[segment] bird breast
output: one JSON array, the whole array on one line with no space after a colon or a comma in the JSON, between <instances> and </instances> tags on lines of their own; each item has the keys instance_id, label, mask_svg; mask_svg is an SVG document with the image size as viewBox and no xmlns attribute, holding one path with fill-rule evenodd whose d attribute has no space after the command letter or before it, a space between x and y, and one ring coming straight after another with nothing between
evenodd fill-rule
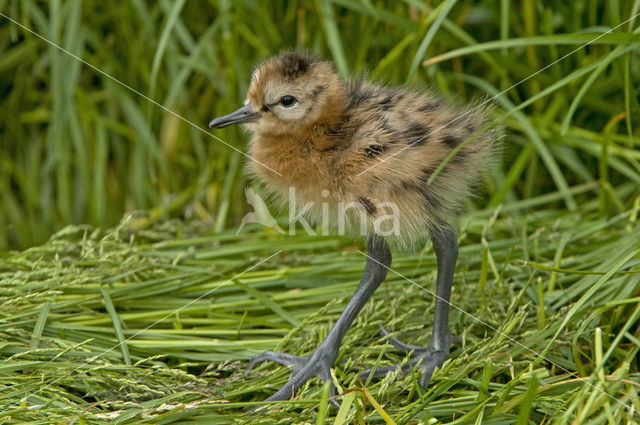
<instances>
[{"instance_id":1,"label":"bird breast","mask_svg":"<svg viewBox=\"0 0 640 425\"><path fill-rule=\"evenodd\" d=\"M322 205L328 206L331 224L339 223L341 208L354 203L360 205L346 214L346 227L360 231L365 227L367 233L374 231L376 221L391 214L397 216L398 231L386 239L399 246L416 240L416 234L427 234L430 229L441 227L450 221L461 200L470 195L482 172L495 156L494 147L501 134L499 129L481 131L487 122L485 110L452 108L435 97L404 89L391 89L368 85L351 85L347 106L339 121L327 126L319 125L300 135L253 135L249 155L281 174L279 175L253 161L250 166L254 174L265 183L267 188L286 200L294 187L296 203L313 205L309 211L312 216L326 215ZM446 165L437 169L448 158Z\"/></svg>"}]
</instances>

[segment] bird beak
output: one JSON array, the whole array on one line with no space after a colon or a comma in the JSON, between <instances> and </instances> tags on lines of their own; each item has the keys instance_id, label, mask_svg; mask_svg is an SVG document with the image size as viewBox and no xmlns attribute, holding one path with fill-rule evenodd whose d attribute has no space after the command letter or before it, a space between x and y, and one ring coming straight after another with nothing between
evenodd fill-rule
<instances>
[{"instance_id":1,"label":"bird beak","mask_svg":"<svg viewBox=\"0 0 640 425\"><path fill-rule=\"evenodd\" d=\"M222 116L214 119L209 123L209 128L222 128L233 124L237 124L252 121L260 117L259 113L254 111L250 103L249 103L237 110L227 115Z\"/></svg>"}]
</instances>

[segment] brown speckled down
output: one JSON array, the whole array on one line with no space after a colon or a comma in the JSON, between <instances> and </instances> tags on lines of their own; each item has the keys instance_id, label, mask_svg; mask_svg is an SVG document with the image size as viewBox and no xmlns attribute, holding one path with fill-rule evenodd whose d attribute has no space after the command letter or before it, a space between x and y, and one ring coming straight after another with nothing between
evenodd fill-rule
<instances>
[{"instance_id":1,"label":"brown speckled down","mask_svg":"<svg viewBox=\"0 0 640 425\"><path fill-rule=\"evenodd\" d=\"M281 174L277 174L254 161L247 162L251 173L258 177L272 194L286 202L291 186L295 188L297 204L304 205L311 202L310 214L318 218L328 211L332 217L329 223L340 228L337 217L340 207L347 211L346 230L373 232L375 220L388 220L388 214L398 214L399 233L387 235L386 240L395 248L413 249L428 236L428 232L446 226L454 219L462 199L472 195L483 172L497 163L499 142L502 128L488 125L487 107L462 107L449 105L433 93L407 88L391 88L359 80L347 81L338 74L331 63L303 52L287 51L262 63L254 71L246 101L260 114L260 118L244 125L252 134L249 155ZM463 145L429 185L427 180L447 156L461 144ZM284 96L294 96L295 104L287 107L280 103Z\"/></svg>"}]
</instances>

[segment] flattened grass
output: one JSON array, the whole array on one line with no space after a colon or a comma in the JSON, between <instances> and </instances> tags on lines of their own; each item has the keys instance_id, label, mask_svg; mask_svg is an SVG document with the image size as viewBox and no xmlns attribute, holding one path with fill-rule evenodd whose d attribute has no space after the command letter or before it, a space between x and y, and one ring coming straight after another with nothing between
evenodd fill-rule
<instances>
[{"instance_id":1,"label":"flattened grass","mask_svg":"<svg viewBox=\"0 0 640 425\"><path fill-rule=\"evenodd\" d=\"M625 179L638 179L640 164L637 154L640 103L635 95L640 89L637 19L626 20L640 12L638 0L604 1L581 0L565 3L451 0L428 3L412 0L389 2L334 0L275 2L126 2L116 4L74 0L42 3L31 0L0 0L0 11L202 128L214 117L235 109L242 101L253 65L285 47L306 47L334 61L341 74L368 74L387 83L432 86L449 98L468 101L507 90L498 102L500 115L512 134L505 152L509 162L507 185L490 191L494 199L522 199L556 190L564 191L567 207L577 207L566 191L573 185L605 177L614 187ZM0 16L0 249L24 248L42 243L54 232L71 223L108 227L115 225L126 211L160 208L165 216L178 217L186 210L202 220L215 220L218 231L238 223L245 212L240 154L222 144ZM215 134L237 149L244 149L245 139L237 129L229 128ZM605 184L602 204L625 205ZM600 140L606 125L610 124L610 143ZM578 48L594 39L591 46Z\"/></svg>"},{"instance_id":2,"label":"flattened grass","mask_svg":"<svg viewBox=\"0 0 640 425\"><path fill-rule=\"evenodd\" d=\"M265 363L246 377L243 372L246 359L263 350L274 349L306 355L322 340L357 284L364 262L357 243L348 240L304 235L285 236L258 228L241 234L217 233L203 224L168 221L143 230L132 230L129 219L107 233L86 227L68 227L42 246L4 255L0 263L0 294L3 306L0 318L0 404L9 408L0 414L3 423L69 421L100 424L108 418L120 423L345 423L391 420L396 423L570 423L632 423L640 419L629 410L639 411L640 290L638 206L608 219L600 219L598 200L582 203L580 213L548 208L563 195L555 193L494 209L480 210L462 218L460 260L456 273L451 316L453 331L463 339L424 393L418 386L416 376L392 374L380 381L360 382L356 375L367 366L394 364L405 357L378 335L378 325L384 325L395 336L420 344L427 344L432 317L435 261L430 245L417 255L396 255L389 277L347 333L334 374L350 407L339 412L318 407L324 392L315 379L304 385L294 400L280 403L268 413L250 416L246 412L286 382L287 368ZM624 185L618 195L634 191L630 185Z\"/></svg>"}]
</instances>

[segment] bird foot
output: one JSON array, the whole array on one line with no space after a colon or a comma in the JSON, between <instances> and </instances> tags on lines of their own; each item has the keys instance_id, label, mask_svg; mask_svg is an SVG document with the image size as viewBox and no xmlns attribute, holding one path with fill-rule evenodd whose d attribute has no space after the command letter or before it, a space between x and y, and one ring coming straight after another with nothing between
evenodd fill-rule
<instances>
[{"instance_id":1,"label":"bird foot","mask_svg":"<svg viewBox=\"0 0 640 425\"><path fill-rule=\"evenodd\" d=\"M303 357L280 352L266 351L251 358L247 367L246 373L248 373L258 364L267 361L272 361L288 367L292 367L292 372L287 382L274 394L264 401L278 401L291 399L296 391L308 380L313 377L318 377L321 381L330 383L329 393L330 403L337 408L340 405L331 397L335 396L335 387L332 381L330 371L337 356L337 352L326 346L320 345L311 355Z\"/></svg>"},{"instance_id":2,"label":"bird foot","mask_svg":"<svg viewBox=\"0 0 640 425\"><path fill-rule=\"evenodd\" d=\"M412 353L410 360L397 365L377 368L375 370L369 369L360 374L360 378L364 380L370 377L377 379L383 378L387 373L401 369L405 375L418 367L422 372L419 382L422 388L427 387L436 368L442 366L449 353L449 342L452 338L448 336L435 345L433 339L427 347L422 347L404 343L396 338L389 336L389 333L380 325L380 332L382 336L387 337L387 341L395 347L408 353Z\"/></svg>"}]
</instances>

